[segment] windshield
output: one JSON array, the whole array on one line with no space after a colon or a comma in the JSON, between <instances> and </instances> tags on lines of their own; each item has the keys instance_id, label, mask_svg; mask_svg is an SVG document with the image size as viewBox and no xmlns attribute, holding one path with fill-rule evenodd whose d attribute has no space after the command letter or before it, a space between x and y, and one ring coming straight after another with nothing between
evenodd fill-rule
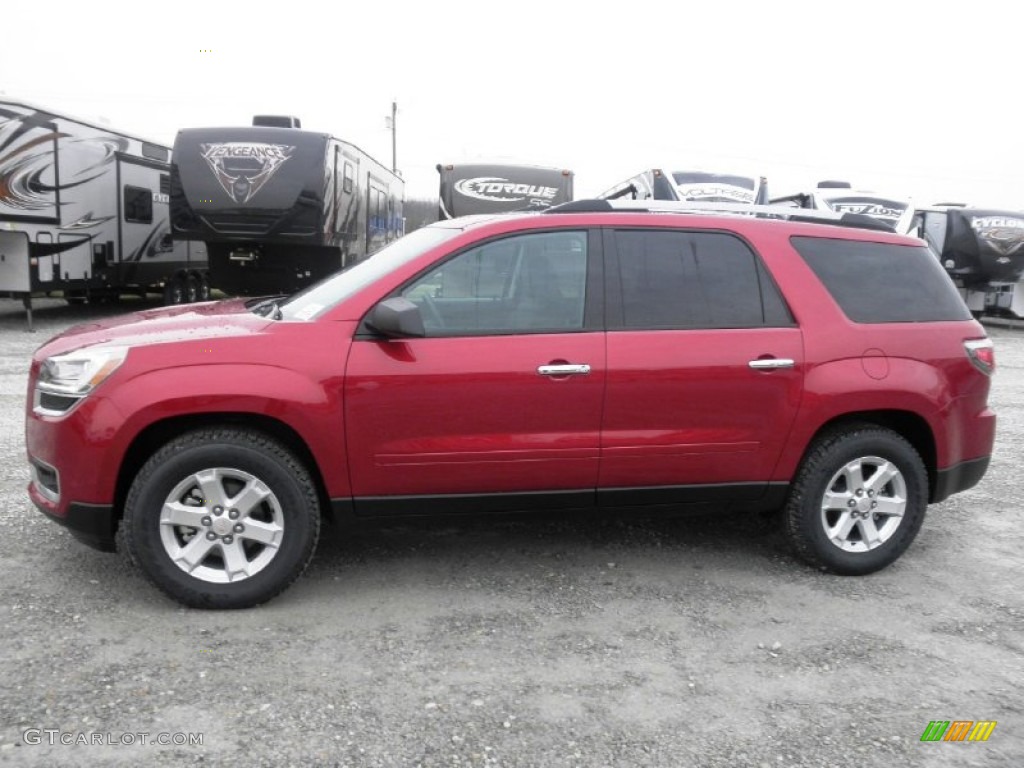
<instances>
[{"instance_id":1,"label":"windshield","mask_svg":"<svg viewBox=\"0 0 1024 768\"><path fill-rule=\"evenodd\" d=\"M311 320L390 272L434 247L462 233L462 228L434 226L416 230L402 237L378 251L370 257L316 283L280 303L280 318L290 320Z\"/></svg>"}]
</instances>

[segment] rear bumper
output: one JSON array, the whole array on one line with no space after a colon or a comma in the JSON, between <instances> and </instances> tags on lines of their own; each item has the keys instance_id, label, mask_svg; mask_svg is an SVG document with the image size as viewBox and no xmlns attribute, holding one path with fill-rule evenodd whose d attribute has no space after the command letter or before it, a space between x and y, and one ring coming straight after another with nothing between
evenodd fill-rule
<instances>
[{"instance_id":1,"label":"rear bumper","mask_svg":"<svg viewBox=\"0 0 1024 768\"><path fill-rule=\"evenodd\" d=\"M982 457L962 462L945 469L938 470L936 474L936 481L929 503L939 503L954 494L968 489L976 485L982 478L986 472L990 462L990 456Z\"/></svg>"},{"instance_id":2,"label":"rear bumper","mask_svg":"<svg viewBox=\"0 0 1024 768\"><path fill-rule=\"evenodd\" d=\"M108 552L115 552L115 538L117 523L112 505L89 504L73 502L68 505L67 514L63 516L57 514L55 505L40 494L31 483L28 490L30 498L37 508L50 519L66 527L75 538L92 548Z\"/></svg>"}]
</instances>

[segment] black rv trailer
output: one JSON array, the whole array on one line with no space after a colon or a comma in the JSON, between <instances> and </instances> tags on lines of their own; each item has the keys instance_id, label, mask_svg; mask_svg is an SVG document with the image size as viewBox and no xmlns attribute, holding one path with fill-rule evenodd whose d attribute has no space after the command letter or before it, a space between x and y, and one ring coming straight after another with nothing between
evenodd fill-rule
<instances>
[{"instance_id":1,"label":"black rv trailer","mask_svg":"<svg viewBox=\"0 0 1024 768\"><path fill-rule=\"evenodd\" d=\"M22 299L31 319L31 296L61 291L69 303L115 299L120 293L162 292L168 304L204 298L208 294L205 251L200 243L172 242L169 222L170 148L125 133L22 102L0 101L0 296Z\"/></svg>"},{"instance_id":2,"label":"black rv trailer","mask_svg":"<svg viewBox=\"0 0 1024 768\"><path fill-rule=\"evenodd\" d=\"M1024 271L1024 213L959 206L932 206L917 209L918 231L914 233L922 237L960 288L970 308L977 313L983 311L1020 316L1024 315L1024 287L1020 284Z\"/></svg>"},{"instance_id":3,"label":"black rv trailer","mask_svg":"<svg viewBox=\"0 0 1024 768\"><path fill-rule=\"evenodd\" d=\"M564 169L526 165L486 164L436 165L440 177L439 197L440 201L439 218L448 219L464 215L543 210L573 199L573 172Z\"/></svg>"},{"instance_id":4,"label":"black rv trailer","mask_svg":"<svg viewBox=\"0 0 1024 768\"><path fill-rule=\"evenodd\" d=\"M254 119L254 126L183 129L176 137L171 175L171 219L174 238L204 240L209 253L211 285L231 294L254 295L293 292L372 253L404 233L402 210L404 183L400 177L354 145L324 133L302 130L297 119L265 116Z\"/></svg>"}]
</instances>

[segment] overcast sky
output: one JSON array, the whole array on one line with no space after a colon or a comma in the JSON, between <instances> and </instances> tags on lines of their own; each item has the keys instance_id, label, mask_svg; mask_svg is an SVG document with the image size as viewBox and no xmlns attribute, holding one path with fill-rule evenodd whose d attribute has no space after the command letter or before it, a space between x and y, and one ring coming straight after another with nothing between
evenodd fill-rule
<instances>
[{"instance_id":1,"label":"overcast sky","mask_svg":"<svg viewBox=\"0 0 1024 768\"><path fill-rule=\"evenodd\" d=\"M92 120L170 144L179 127L248 124L255 113L295 114L306 128L333 133L390 165L392 139L385 123L393 98L398 102L397 161L407 183L407 198L436 196L436 163L494 159L565 167L576 171L576 197L590 196L647 167L753 172L768 177L772 195L802 191L822 179L846 179L861 188L914 197L923 204L952 200L1024 210L1024 131L1020 124L1022 6L1007 2L799 1L660 2L491 1L373 2L178 0L172 3L52 0L44 4L8 0L1 15L5 31L0 53L0 92Z\"/></svg>"}]
</instances>

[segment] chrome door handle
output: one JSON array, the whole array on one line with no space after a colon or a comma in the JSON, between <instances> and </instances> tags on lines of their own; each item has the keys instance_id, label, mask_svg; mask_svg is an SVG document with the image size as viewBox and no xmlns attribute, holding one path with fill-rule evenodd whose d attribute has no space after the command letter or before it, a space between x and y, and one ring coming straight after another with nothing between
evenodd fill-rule
<instances>
[{"instance_id":1,"label":"chrome door handle","mask_svg":"<svg viewBox=\"0 0 1024 768\"><path fill-rule=\"evenodd\" d=\"M785 368L793 368L796 362L792 359L782 359L770 358L768 359L757 359L749 361L749 367L756 370L767 370Z\"/></svg>"},{"instance_id":2,"label":"chrome door handle","mask_svg":"<svg viewBox=\"0 0 1024 768\"><path fill-rule=\"evenodd\" d=\"M587 364L559 364L557 365L542 365L537 368L538 374L547 376L588 375L592 368Z\"/></svg>"}]
</instances>

